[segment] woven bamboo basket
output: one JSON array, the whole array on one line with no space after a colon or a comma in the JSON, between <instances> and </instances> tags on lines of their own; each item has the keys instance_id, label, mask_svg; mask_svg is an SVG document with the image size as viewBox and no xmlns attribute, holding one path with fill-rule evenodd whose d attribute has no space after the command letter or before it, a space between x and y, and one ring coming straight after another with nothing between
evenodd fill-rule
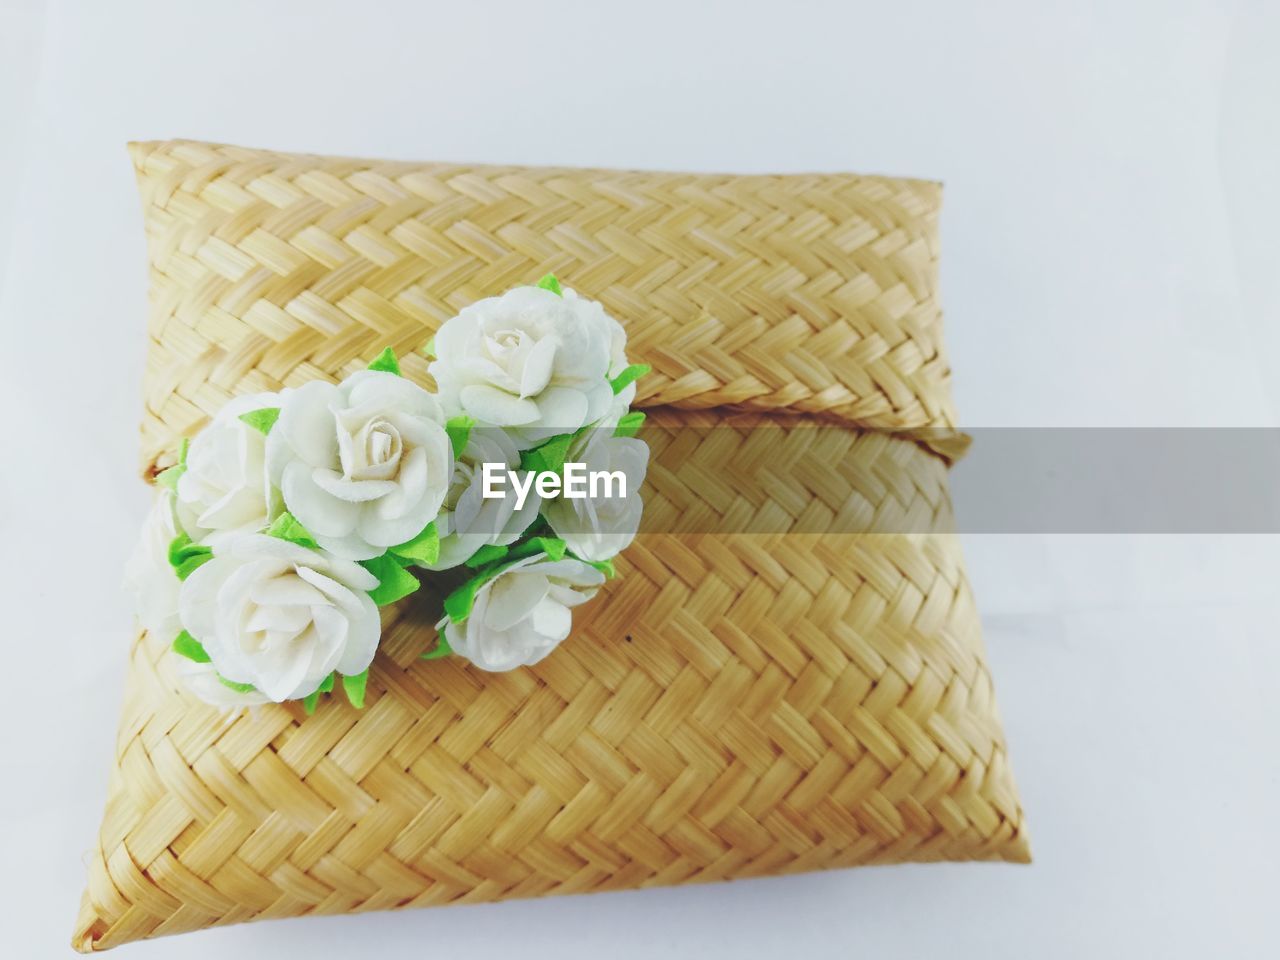
<instances>
[{"instance_id":1,"label":"woven bamboo basket","mask_svg":"<svg viewBox=\"0 0 1280 960\"><path fill-rule=\"evenodd\" d=\"M420 346L461 306L553 271L626 325L631 359L653 365L636 403L651 415L642 435L652 447L644 529L599 597L576 612L572 637L537 667L488 675L455 658L425 662L441 597L429 588L384 611L384 634L362 712L333 697L309 718L296 703L225 717L182 692L166 637L137 636L106 806L72 943L80 951L240 921L710 881L873 863L977 859L1028 860L1026 834L951 515L945 473L966 442L955 429L936 293L938 185L920 181L846 175L721 176L381 162L302 156L175 140L131 146L143 197L152 276L142 469L149 476L232 395L348 375L389 345L402 354L405 375L432 387ZM776 464L788 466L786 483L760 480Z\"/></svg>"}]
</instances>

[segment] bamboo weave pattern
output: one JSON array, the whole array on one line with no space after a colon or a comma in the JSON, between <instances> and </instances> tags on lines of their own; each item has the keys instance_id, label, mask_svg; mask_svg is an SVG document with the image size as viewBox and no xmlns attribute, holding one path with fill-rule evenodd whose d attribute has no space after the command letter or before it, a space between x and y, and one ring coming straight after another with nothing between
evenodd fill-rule
<instances>
[{"instance_id":1,"label":"bamboo weave pattern","mask_svg":"<svg viewBox=\"0 0 1280 960\"><path fill-rule=\"evenodd\" d=\"M573 634L547 661L509 674L485 674L454 658L424 663L440 599L426 590L384 612L384 636L361 712L332 697L310 718L294 703L226 719L181 692L166 638L138 637L105 812L73 941L81 951L243 920L683 883L904 860L1027 859L1026 836L958 545L953 535L900 533L902 517L923 515L947 529L946 461L958 452L936 296L936 184L857 176L737 177L395 163L297 156L178 141L133 146L144 201L153 278L142 461L149 473L231 395L346 375L388 345L407 355L463 304L553 271L627 325L631 358L654 366L636 405L650 408L646 530L619 560L619 577L576 613ZM856 468L821 474L768 502L736 492L715 465L767 461L794 451L743 424L693 440L689 425L723 423L735 411L757 418L843 422ZM865 533L689 533L686 519L767 514L784 527L844 510ZM405 374L430 387L420 352L401 361Z\"/></svg>"}]
</instances>

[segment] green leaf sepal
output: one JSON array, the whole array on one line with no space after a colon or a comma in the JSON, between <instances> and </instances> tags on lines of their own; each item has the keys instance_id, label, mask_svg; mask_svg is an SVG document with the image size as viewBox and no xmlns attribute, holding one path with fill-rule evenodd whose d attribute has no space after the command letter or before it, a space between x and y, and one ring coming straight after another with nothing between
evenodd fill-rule
<instances>
[{"instance_id":1,"label":"green leaf sepal","mask_svg":"<svg viewBox=\"0 0 1280 960\"><path fill-rule=\"evenodd\" d=\"M303 699L304 710L308 716L314 714L321 694L328 693L333 689L335 682L335 673L330 673L313 692Z\"/></svg>"},{"instance_id":2,"label":"green leaf sepal","mask_svg":"<svg viewBox=\"0 0 1280 960\"><path fill-rule=\"evenodd\" d=\"M401 369L395 353L391 347L386 347L368 366L368 370L390 373L401 377Z\"/></svg>"},{"instance_id":3,"label":"green leaf sepal","mask_svg":"<svg viewBox=\"0 0 1280 960\"><path fill-rule=\"evenodd\" d=\"M420 587L420 583L413 575L406 571L400 558L390 553L368 560L358 562L378 579L379 585L368 593L377 606L385 606L395 602L411 594Z\"/></svg>"},{"instance_id":4,"label":"green leaf sepal","mask_svg":"<svg viewBox=\"0 0 1280 960\"><path fill-rule=\"evenodd\" d=\"M181 533L170 542L168 553L168 560L179 579L184 581L198 568L213 557L213 552L210 547L193 543L190 537L185 533Z\"/></svg>"},{"instance_id":5,"label":"green leaf sepal","mask_svg":"<svg viewBox=\"0 0 1280 960\"><path fill-rule=\"evenodd\" d=\"M635 437L645 421L646 417L645 413L641 411L630 411L622 416L619 420L614 432L614 437Z\"/></svg>"},{"instance_id":6,"label":"green leaf sepal","mask_svg":"<svg viewBox=\"0 0 1280 960\"><path fill-rule=\"evenodd\" d=\"M363 709L369 672L367 668L362 673L354 675L341 677L344 691L351 706L357 709Z\"/></svg>"},{"instance_id":7,"label":"green leaf sepal","mask_svg":"<svg viewBox=\"0 0 1280 960\"><path fill-rule=\"evenodd\" d=\"M613 560L609 559L602 561L592 561L583 559L575 556L573 559L577 559L601 572L607 579L614 579L616 576L616 571Z\"/></svg>"},{"instance_id":8,"label":"green leaf sepal","mask_svg":"<svg viewBox=\"0 0 1280 960\"><path fill-rule=\"evenodd\" d=\"M560 473L563 469L570 447L582 431L553 436L538 446L521 452L520 468L524 471Z\"/></svg>"},{"instance_id":9,"label":"green leaf sepal","mask_svg":"<svg viewBox=\"0 0 1280 960\"><path fill-rule=\"evenodd\" d=\"M465 566L474 569L480 568L505 557L510 549L505 545L485 544L477 549L473 555L464 562Z\"/></svg>"},{"instance_id":10,"label":"green leaf sepal","mask_svg":"<svg viewBox=\"0 0 1280 960\"><path fill-rule=\"evenodd\" d=\"M350 704L357 709L364 709L365 697L369 671L366 669L359 674L347 676L339 675L336 671L327 676L314 691L302 700L304 710L308 716L313 715L317 707L321 695L332 693L340 677L343 690Z\"/></svg>"},{"instance_id":11,"label":"green leaf sepal","mask_svg":"<svg viewBox=\"0 0 1280 960\"><path fill-rule=\"evenodd\" d=\"M461 458L467 445L472 430L476 422L472 417L463 414L452 417L446 422L445 429L450 441L452 452L455 460Z\"/></svg>"},{"instance_id":12,"label":"green leaf sepal","mask_svg":"<svg viewBox=\"0 0 1280 960\"><path fill-rule=\"evenodd\" d=\"M305 527L289 512L285 512L275 519L265 532L269 536L284 540L309 549L318 549L318 543Z\"/></svg>"},{"instance_id":13,"label":"green leaf sepal","mask_svg":"<svg viewBox=\"0 0 1280 960\"><path fill-rule=\"evenodd\" d=\"M174 652L196 663L210 663L211 659L201 642L193 637L188 631L182 630L173 641L172 648Z\"/></svg>"},{"instance_id":14,"label":"green leaf sepal","mask_svg":"<svg viewBox=\"0 0 1280 960\"><path fill-rule=\"evenodd\" d=\"M439 558L440 546L440 540L436 524L433 520L418 536L405 543L390 548L390 553L400 560L428 565L436 563Z\"/></svg>"},{"instance_id":15,"label":"green leaf sepal","mask_svg":"<svg viewBox=\"0 0 1280 960\"><path fill-rule=\"evenodd\" d=\"M177 463L162 471L154 477L155 483L175 493L178 482L187 469L186 463L190 444L189 438L184 437L180 442Z\"/></svg>"},{"instance_id":16,"label":"green leaf sepal","mask_svg":"<svg viewBox=\"0 0 1280 960\"><path fill-rule=\"evenodd\" d=\"M621 371L618 376L609 381L614 396L620 394L626 387L651 371L652 367L647 364L631 364Z\"/></svg>"},{"instance_id":17,"label":"green leaf sepal","mask_svg":"<svg viewBox=\"0 0 1280 960\"><path fill-rule=\"evenodd\" d=\"M266 436L279 418L282 409L278 407L265 407L241 414L238 419Z\"/></svg>"}]
</instances>

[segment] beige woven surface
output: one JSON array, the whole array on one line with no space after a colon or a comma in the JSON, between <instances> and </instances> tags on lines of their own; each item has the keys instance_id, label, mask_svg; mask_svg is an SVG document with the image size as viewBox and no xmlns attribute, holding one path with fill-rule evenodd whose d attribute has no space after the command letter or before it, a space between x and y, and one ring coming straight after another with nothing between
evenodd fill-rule
<instances>
[{"instance_id":1,"label":"beige woven surface","mask_svg":"<svg viewBox=\"0 0 1280 960\"><path fill-rule=\"evenodd\" d=\"M903 860L1027 858L1026 837L958 546L953 535L901 533L905 518L929 517L931 530L949 528L945 461L964 447L953 423L935 292L937 185L852 176L743 177L450 166L303 157L185 142L134 145L146 213L153 286L142 454L148 471L231 395L350 373L388 344L409 353L461 305L550 271L604 305L628 327L631 359L655 366L637 405L651 408L646 527L599 598L577 612L572 638L539 666L498 676L417 655L432 645L439 599L428 590L389 610L363 713L331 698L309 719L297 705L267 707L228 722L180 691L165 638L138 638L104 816L73 941L78 950L104 949L134 939L253 919L669 884ZM807 481L771 497L724 482L727 470L794 457ZM863 533L685 533L718 516L752 531L748 516L771 518L768 528L821 529L824 516L854 517ZM762 431L729 410L770 412L798 429ZM850 469L812 471L834 442ZM847 439L799 428L816 419L845 424ZM430 386L421 354L403 362L406 374Z\"/></svg>"}]
</instances>

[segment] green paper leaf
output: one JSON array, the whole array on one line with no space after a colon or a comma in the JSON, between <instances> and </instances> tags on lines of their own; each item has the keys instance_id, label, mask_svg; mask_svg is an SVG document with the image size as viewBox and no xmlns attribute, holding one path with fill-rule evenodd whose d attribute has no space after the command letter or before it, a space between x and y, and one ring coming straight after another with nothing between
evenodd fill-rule
<instances>
[{"instance_id":1,"label":"green paper leaf","mask_svg":"<svg viewBox=\"0 0 1280 960\"><path fill-rule=\"evenodd\" d=\"M366 689L369 671L367 669L360 674L342 677L343 688L350 704L359 710L364 707Z\"/></svg>"},{"instance_id":2,"label":"green paper leaf","mask_svg":"<svg viewBox=\"0 0 1280 960\"><path fill-rule=\"evenodd\" d=\"M593 561L581 560L585 563L601 572L608 579L612 579L616 577L616 570L612 559L608 559L603 561Z\"/></svg>"},{"instance_id":3,"label":"green paper leaf","mask_svg":"<svg viewBox=\"0 0 1280 960\"><path fill-rule=\"evenodd\" d=\"M178 450L177 463L167 468L156 475L155 482L171 491L176 492L178 482L186 470L186 463L190 445L190 438L183 437L180 441Z\"/></svg>"},{"instance_id":4,"label":"green paper leaf","mask_svg":"<svg viewBox=\"0 0 1280 960\"><path fill-rule=\"evenodd\" d=\"M614 437L635 437L646 419L645 413L640 411L631 411L620 418L614 433Z\"/></svg>"},{"instance_id":5,"label":"green paper leaf","mask_svg":"<svg viewBox=\"0 0 1280 960\"><path fill-rule=\"evenodd\" d=\"M423 352L426 357L430 359L434 359L436 355L435 352L435 338L431 337L423 348Z\"/></svg>"},{"instance_id":6,"label":"green paper leaf","mask_svg":"<svg viewBox=\"0 0 1280 960\"><path fill-rule=\"evenodd\" d=\"M555 436L536 447L522 452L520 468L527 471L559 473L562 469L570 447L577 434L569 433Z\"/></svg>"},{"instance_id":7,"label":"green paper leaf","mask_svg":"<svg viewBox=\"0 0 1280 960\"><path fill-rule=\"evenodd\" d=\"M185 580L199 567L213 557L212 549L207 546L194 544L189 536L184 533L175 537L170 543L168 554L168 560L180 580Z\"/></svg>"},{"instance_id":8,"label":"green paper leaf","mask_svg":"<svg viewBox=\"0 0 1280 960\"><path fill-rule=\"evenodd\" d=\"M480 547L469 559L464 562L467 567L479 568L505 557L508 552L508 547L491 544L487 544Z\"/></svg>"},{"instance_id":9,"label":"green paper leaf","mask_svg":"<svg viewBox=\"0 0 1280 960\"><path fill-rule=\"evenodd\" d=\"M378 606L385 606L411 594L419 588L419 581L404 569L394 557L388 554L368 560L359 563L379 580L379 585L368 593Z\"/></svg>"},{"instance_id":10,"label":"green paper leaf","mask_svg":"<svg viewBox=\"0 0 1280 960\"><path fill-rule=\"evenodd\" d=\"M268 434L280 416L281 409L277 407L265 407L239 415L240 420L264 435Z\"/></svg>"},{"instance_id":11,"label":"green paper leaf","mask_svg":"<svg viewBox=\"0 0 1280 960\"><path fill-rule=\"evenodd\" d=\"M428 564L433 564L439 559L440 541L436 525L433 520L418 536L407 542L391 548L390 552L397 557L417 563Z\"/></svg>"},{"instance_id":12,"label":"green paper leaf","mask_svg":"<svg viewBox=\"0 0 1280 960\"><path fill-rule=\"evenodd\" d=\"M653 370L649 364L630 364L618 376L609 381L614 395L618 395L629 385Z\"/></svg>"},{"instance_id":13,"label":"green paper leaf","mask_svg":"<svg viewBox=\"0 0 1280 960\"><path fill-rule=\"evenodd\" d=\"M562 287L555 275L551 273L546 273L538 282L535 286L549 291L558 296L563 296Z\"/></svg>"},{"instance_id":14,"label":"green paper leaf","mask_svg":"<svg viewBox=\"0 0 1280 960\"><path fill-rule=\"evenodd\" d=\"M155 477L155 483L171 491L176 492L178 482L187 469L185 464L179 463L164 470Z\"/></svg>"},{"instance_id":15,"label":"green paper leaf","mask_svg":"<svg viewBox=\"0 0 1280 960\"><path fill-rule=\"evenodd\" d=\"M386 347L369 365L368 369L374 371L387 372L399 376L401 375L401 370L395 353L390 347Z\"/></svg>"},{"instance_id":16,"label":"green paper leaf","mask_svg":"<svg viewBox=\"0 0 1280 960\"><path fill-rule=\"evenodd\" d=\"M443 606L446 613L452 622L459 624L465 622L474 604L476 595L481 587L492 577L481 574L466 581L446 596Z\"/></svg>"},{"instance_id":17,"label":"green paper leaf","mask_svg":"<svg viewBox=\"0 0 1280 960\"><path fill-rule=\"evenodd\" d=\"M475 424L475 420L471 417L464 414L452 417L446 422L445 428L450 440L453 455L455 459L461 458L468 442L471 431Z\"/></svg>"},{"instance_id":18,"label":"green paper leaf","mask_svg":"<svg viewBox=\"0 0 1280 960\"><path fill-rule=\"evenodd\" d=\"M421 655L419 659L428 660L432 660L441 659L450 655L453 651L443 632L439 632L436 646L431 650Z\"/></svg>"},{"instance_id":19,"label":"green paper leaf","mask_svg":"<svg viewBox=\"0 0 1280 960\"><path fill-rule=\"evenodd\" d=\"M563 559L567 550L567 543L561 538L537 536L517 544L509 550L506 559L513 561L543 554L553 561Z\"/></svg>"},{"instance_id":20,"label":"green paper leaf","mask_svg":"<svg viewBox=\"0 0 1280 960\"><path fill-rule=\"evenodd\" d=\"M288 511L279 515L266 530L266 534L311 549L318 549L318 543L305 527Z\"/></svg>"},{"instance_id":21,"label":"green paper leaf","mask_svg":"<svg viewBox=\"0 0 1280 960\"><path fill-rule=\"evenodd\" d=\"M252 684L246 683L242 683L229 680L217 673L217 679L225 686L236 692L243 693L248 693L255 692L256 688Z\"/></svg>"},{"instance_id":22,"label":"green paper leaf","mask_svg":"<svg viewBox=\"0 0 1280 960\"><path fill-rule=\"evenodd\" d=\"M211 659L202 644L187 631L183 629L173 641L172 648L174 652L197 663L210 663Z\"/></svg>"},{"instance_id":23,"label":"green paper leaf","mask_svg":"<svg viewBox=\"0 0 1280 960\"><path fill-rule=\"evenodd\" d=\"M335 685L335 673L332 672L324 678L313 692L303 699L304 709L307 715L311 715L315 712L320 696L332 691Z\"/></svg>"}]
</instances>

